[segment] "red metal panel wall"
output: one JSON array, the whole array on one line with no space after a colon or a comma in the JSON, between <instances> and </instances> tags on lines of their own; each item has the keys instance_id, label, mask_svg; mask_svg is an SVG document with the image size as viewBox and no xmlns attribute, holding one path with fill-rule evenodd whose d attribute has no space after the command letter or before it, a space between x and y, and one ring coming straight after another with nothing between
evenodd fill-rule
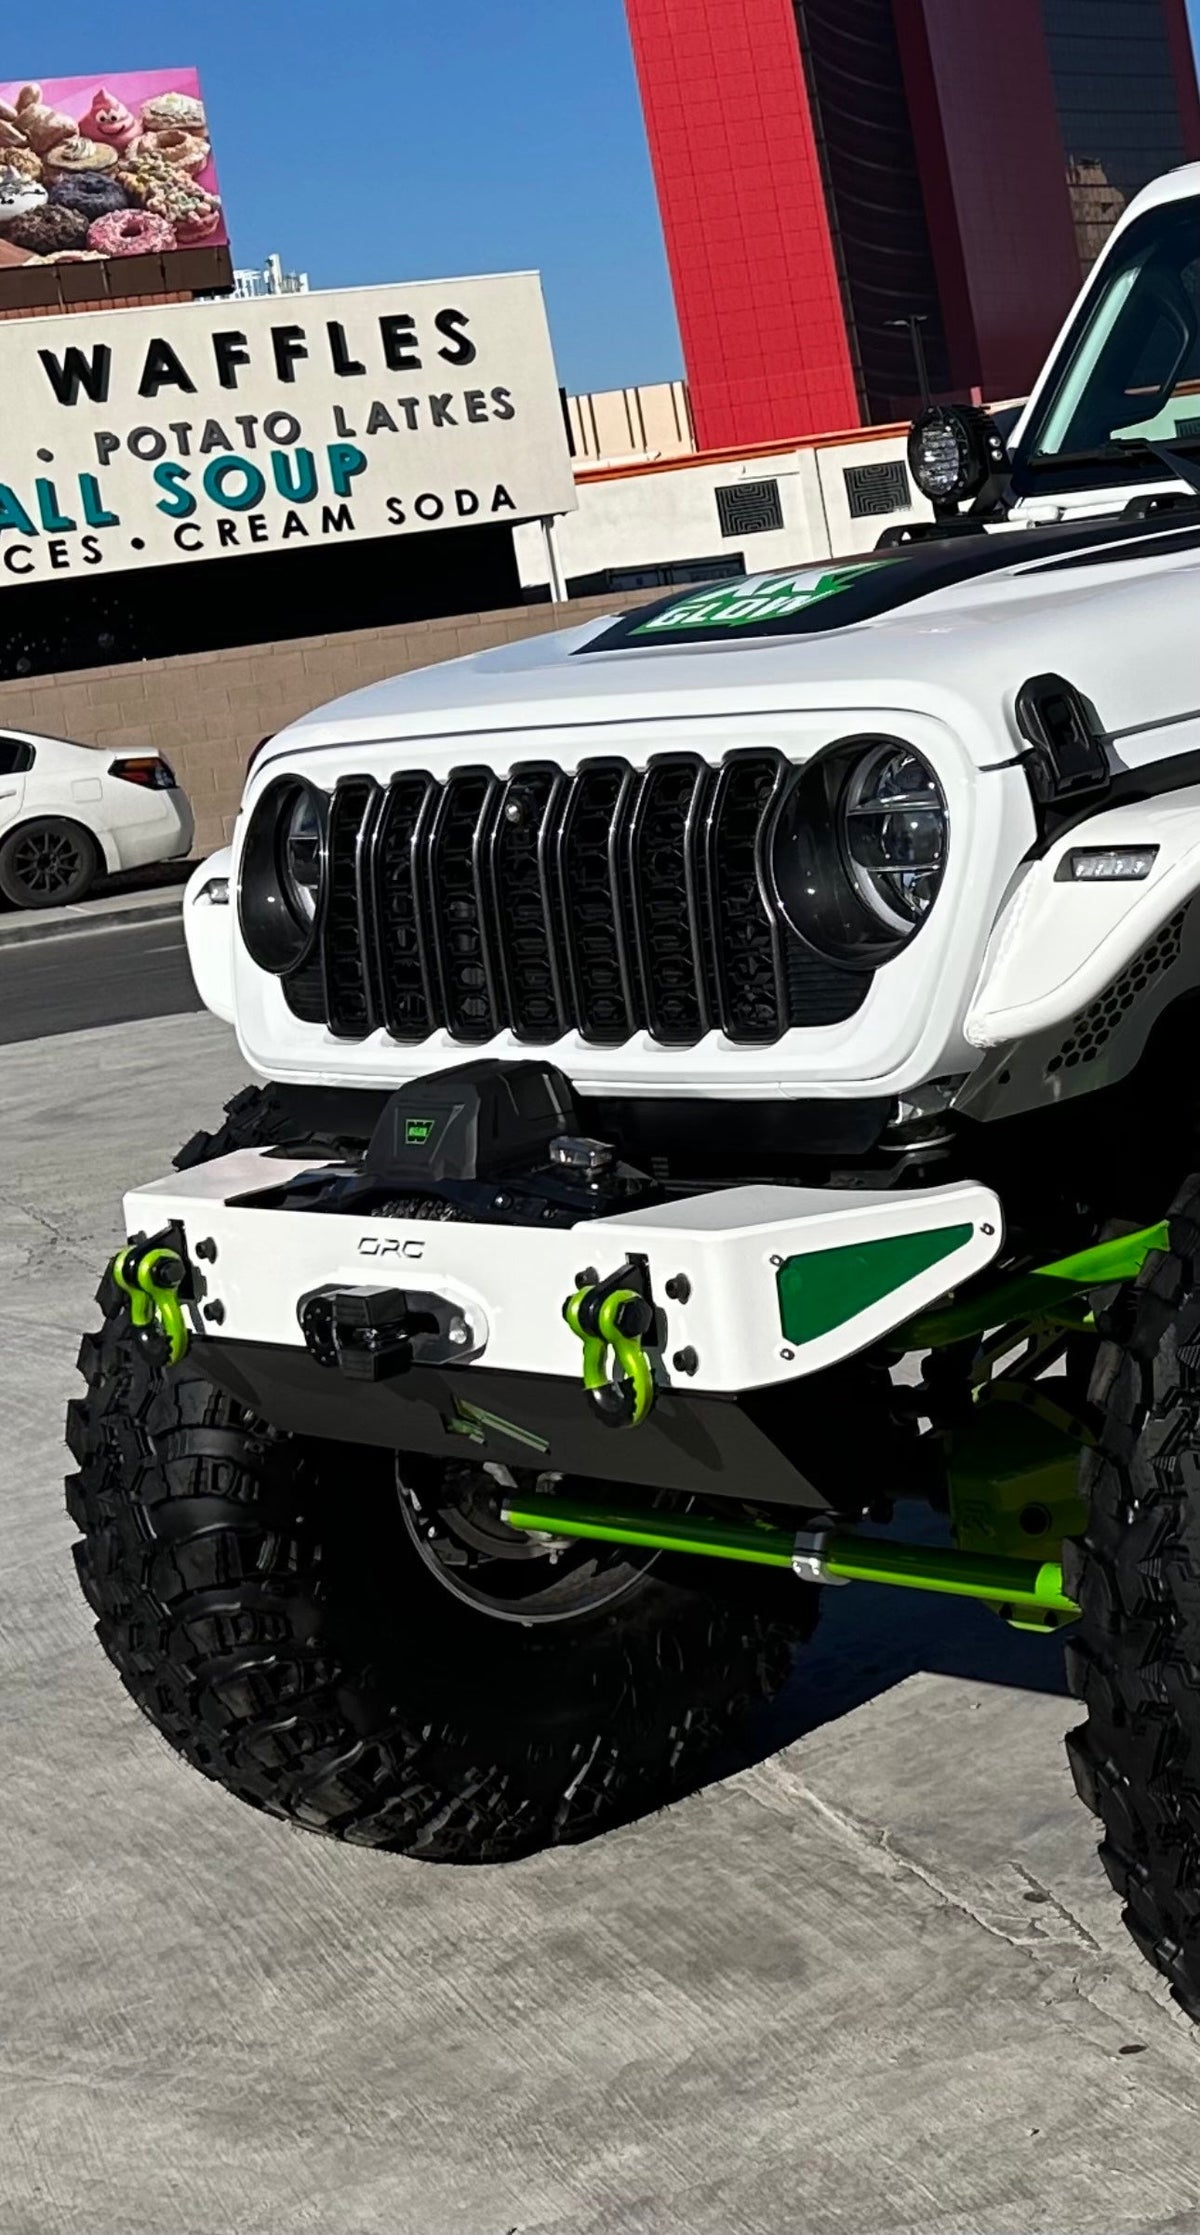
<instances>
[{"instance_id":1,"label":"red metal panel wall","mask_svg":"<svg viewBox=\"0 0 1200 2235\"><path fill-rule=\"evenodd\" d=\"M955 383L960 389L979 384L990 399L1025 394L1080 285L1080 267L1066 183L1066 168L1039 0L1005 0L1002 22L964 0L895 0L895 14Z\"/></svg>"},{"instance_id":2,"label":"red metal panel wall","mask_svg":"<svg viewBox=\"0 0 1200 2235\"><path fill-rule=\"evenodd\" d=\"M1179 109L1185 149L1190 160L1200 160L1200 95L1197 88L1197 71L1186 0L1164 0L1168 39L1179 92Z\"/></svg>"},{"instance_id":3,"label":"red metal panel wall","mask_svg":"<svg viewBox=\"0 0 1200 2235\"><path fill-rule=\"evenodd\" d=\"M854 426L861 418L791 0L626 0L700 447L733 448Z\"/></svg>"}]
</instances>

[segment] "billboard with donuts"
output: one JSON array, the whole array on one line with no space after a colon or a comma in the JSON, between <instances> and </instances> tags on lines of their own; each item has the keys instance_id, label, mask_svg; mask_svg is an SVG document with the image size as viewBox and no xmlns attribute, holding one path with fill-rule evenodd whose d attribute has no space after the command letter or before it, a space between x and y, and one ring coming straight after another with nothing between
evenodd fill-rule
<instances>
[{"instance_id":1,"label":"billboard with donuts","mask_svg":"<svg viewBox=\"0 0 1200 2235\"><path fill-rule=\"evenodd\" d=\"M0 84L0 308L115 300L228 284L228 238L198 74L191 68Z\"/></svg>"}]
</instances>

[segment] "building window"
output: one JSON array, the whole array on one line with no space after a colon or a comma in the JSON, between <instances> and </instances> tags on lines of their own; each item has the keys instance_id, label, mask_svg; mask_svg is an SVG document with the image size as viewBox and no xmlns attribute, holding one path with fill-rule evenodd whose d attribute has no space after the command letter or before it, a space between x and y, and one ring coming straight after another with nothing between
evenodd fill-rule
<instances>
[{"instance_id":1,"label":"building window","mask_svg":"<svg viewBox=\"0 0 1200 2235\"><path fill-rule=\"evenodd\" d=\"M743 482L717 488L714 492L722 537L731 538L782 529L784 523L779 485L775 480L757 482Z\"/></svg>"},{"instance_id":2,"label":"building window","mask_svg":"<svg viewBox=\"0 0 1200 2235\"><path fill-rule=\"evenodd\" d=\"M855 519L875 518L910 508L912 503L911 489L906 464L901 460L889 460L844 468L844 481L850 516Z\"/></svg>"}]
</instances>

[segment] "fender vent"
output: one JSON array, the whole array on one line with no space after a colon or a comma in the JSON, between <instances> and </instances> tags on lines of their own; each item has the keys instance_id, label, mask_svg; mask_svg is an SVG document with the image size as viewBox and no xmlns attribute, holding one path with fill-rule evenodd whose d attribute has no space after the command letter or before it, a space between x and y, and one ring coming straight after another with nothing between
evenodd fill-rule
<instances>
[{"instance_id":1,"label":"fender vent","mask_svg":"<svg viewBox=\"0 0 1200 2235\"><path fill-rule=\"evenodd\" d=\"M1046 1077L1094 1062L1114 1032L1152 981L1170 969L1179 960L1186 909L1181 908L1163 925L1157 934L1111 985L1076 1017L1070 1035L1046 1065Z\"/></svg>"}]
</instances>

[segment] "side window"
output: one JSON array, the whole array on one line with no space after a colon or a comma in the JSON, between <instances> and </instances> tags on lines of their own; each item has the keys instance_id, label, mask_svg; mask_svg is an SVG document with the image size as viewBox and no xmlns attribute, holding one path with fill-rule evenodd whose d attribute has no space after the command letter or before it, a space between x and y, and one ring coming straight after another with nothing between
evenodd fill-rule
<instances>
[{"instance_id":1,"label":"side window","mask_svg":"<svg viewBox=\"0 0 1200 2235\"><path fill-rule=\"evenodd\" d=\"M0 777L26 773L33 768L35 760L35 749L28 741L14 739L0 734Z\"/></svg>"}]
</instances>

